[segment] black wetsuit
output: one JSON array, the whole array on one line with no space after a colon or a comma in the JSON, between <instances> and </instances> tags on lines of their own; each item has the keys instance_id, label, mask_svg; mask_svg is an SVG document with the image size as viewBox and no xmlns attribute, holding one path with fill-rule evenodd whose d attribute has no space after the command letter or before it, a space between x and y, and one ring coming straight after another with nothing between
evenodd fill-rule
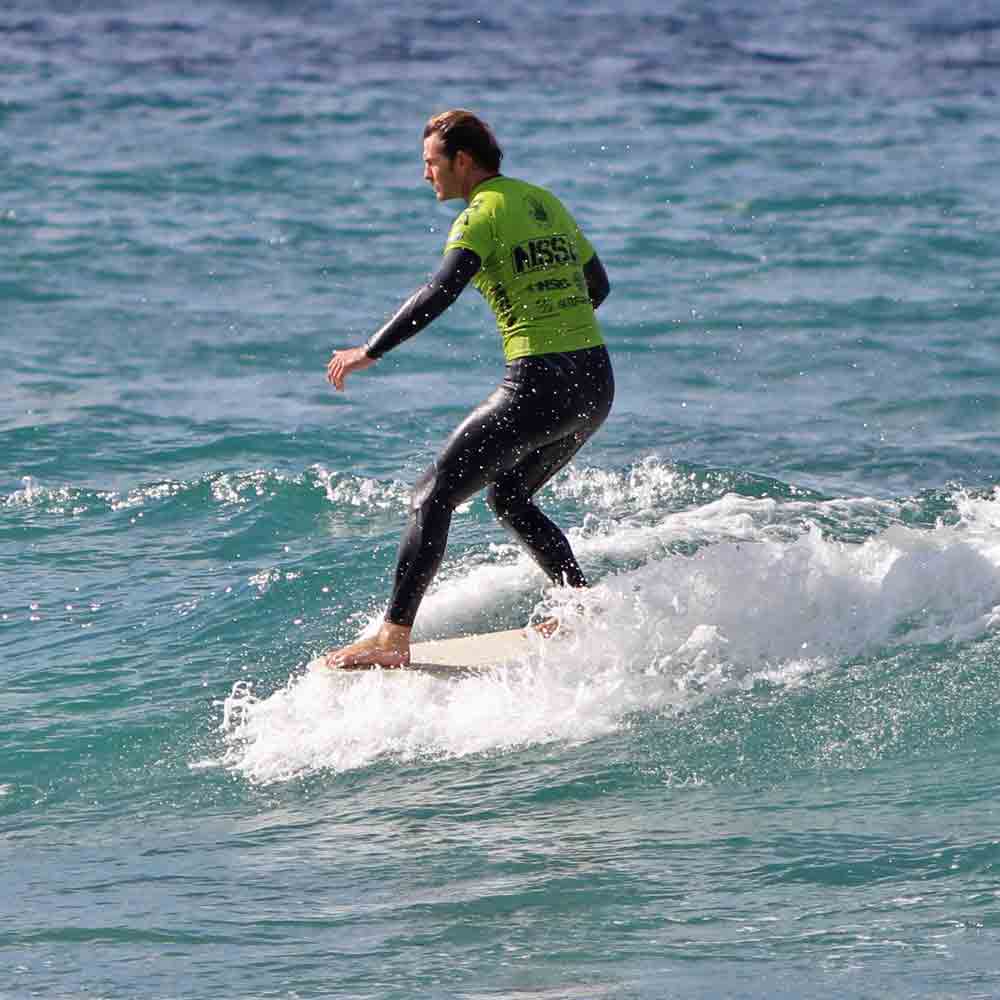
<instances>
[{"instance_id":1,"label":"black wetsuit","mask_svg":"<svg viewBox=\"0 0 1000 1000\"><path fill-rule=\"evenodd\" d=\"M554 584L581 587L587 582L562 531L533 502L532 496L566 464L607 417L614 398L614 381L609 355L604 345L566 352L521 357L507 364L502 384L454 430L435 461L417 483L412 494L409 523L401 543L387 622L412 626L421 601L443 558L453 510L486 486L488 503L506 529L522 544ZM403 305L393 318L368 341L365 352L375 359L416 333L446 309L479 270L480 258L465 248L449 250L438 273ZM587 290L594 309L605 299L610 287L603 267L596 255L583 267Z\"/></svg>"}]
</instances>

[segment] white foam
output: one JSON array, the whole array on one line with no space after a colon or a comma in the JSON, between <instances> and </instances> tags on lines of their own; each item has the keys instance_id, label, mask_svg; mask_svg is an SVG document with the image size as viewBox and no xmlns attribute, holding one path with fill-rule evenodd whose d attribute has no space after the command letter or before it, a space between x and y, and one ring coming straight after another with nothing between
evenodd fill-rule
<instances>
[{"instance_id":1,"label":"white foam","mask_svg":"<svg viewBox=\"0 0 1000 1000\"><path fill-rule=\"evenodd\" d=\"M4 503L9 506L24 505L30 505L38 494L40 489L31 476L22 476L21 481L24 485L23 489L14 491L6 497Z\"/></svg>"},{"instance_id":2,"label":"white foam","mask_svg":"<svg viewBox=\"0 0 1000 1000\"><path fill-rule=\"evenodd\" d=\"M595 531L578 533L573 544L585 563L597 560L631 567L609 572L590 592L550 591L536 610L561 616L570 637L562 642L537 642L524 662L488 675L448 681L416 674L301 675L267 698L240 684L225 702L226 765L264 783L316 771L356 769L383 757L460 756L555 740L585 741L620 727L631 713L673 710L762 679L790 686L838 662L899 645L970 639L998 625L1000 618L1000 492L987 498L956 497L957 522L918 529L895 523L860 544L829 539L815 522L891 513L890 502L866 500L822 502L751 499L730 495L689 509L652 515L644 499L633 505L624 484L614 505L623 515ZM425 633L459 620L472 628L503 599L521 600L540 588L540 573L513 550L500 547L452 566L421 611Z\"/></svg>"},{"instance_id":3,"label":"white foam","mask_svg":"<svg viewBox=\"0 0 1000 1000\"><path fill-rule=\"evenodd\" d=\"M279 781L319 770L341 771L364 766L384 756L406 761L421 756L458 756L565 738L586 739L614 729L619 720L604 708L603 685L592 678L586 686L557 669L540 676L541 659L527 658L523 664L482 676L445 681L417 673L372 671L353 674L306 672L268 698L257 700L248 687L238 685L225 703L223 729L230 746L225 763L259 782Z\"/></svg>"},{"instance_id":4,"label":"white foam","mask_svg":"<svg viewBox=\"0 0 1000 1000\"><path fill-rule=\"evenodd\" d=\"M327 469L318 464L311 467L317 482L323 489L328 500L335 505L356 507L367 513L379 510L404 510L409 494L409 488L400 481L394 480L388 484L372 478L338 474Z\"/></svg>"}]
</instances>

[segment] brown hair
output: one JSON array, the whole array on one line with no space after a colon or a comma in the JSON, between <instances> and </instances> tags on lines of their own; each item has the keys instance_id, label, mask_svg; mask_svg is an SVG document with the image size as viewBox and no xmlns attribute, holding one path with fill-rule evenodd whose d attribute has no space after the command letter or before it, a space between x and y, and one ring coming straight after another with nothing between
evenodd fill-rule
<instances>
[{"instance_id":1,"label":"brown hair","mask_svg":"<svg viewBox=\"0 0 1000 1000\"><path fill-rule=\"evenodd\" d=\"M429 119L424 129L423 138L426 139L435 133L441 137L448 160L453 160L456 154L461 150L467 153L485 170L498 172L503 154L490 127L470 111L462 109L454 109L436 115Z\"/></svg>"}]
</instances>

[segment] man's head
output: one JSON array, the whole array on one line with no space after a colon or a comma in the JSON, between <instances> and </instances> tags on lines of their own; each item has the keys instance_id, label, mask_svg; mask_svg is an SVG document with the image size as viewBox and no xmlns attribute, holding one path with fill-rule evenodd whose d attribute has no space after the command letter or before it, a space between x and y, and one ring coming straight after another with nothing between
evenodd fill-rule
<instances>
[{"instance_id":1,"label":"man's head","mask_svg":"<svg viewBox=\"0 0 1000 1000\"><path fill-rule=\"evenodd\" d=\"M424 164L424 178L431 183L439 200L443 201L460 197L467 199L472 188L482 181L497 174L503 154L489 126L469 111L456 109L432 117L425 126L423 150Z\"/></svg>"}]
</instances>

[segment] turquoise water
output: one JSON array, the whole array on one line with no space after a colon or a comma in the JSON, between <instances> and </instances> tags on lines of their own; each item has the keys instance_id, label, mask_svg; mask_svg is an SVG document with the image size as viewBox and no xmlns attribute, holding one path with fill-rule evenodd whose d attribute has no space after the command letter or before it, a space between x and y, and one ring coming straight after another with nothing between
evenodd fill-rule
<instances>
[{"instance_id":1,"label":"turquoise water","mask_svg":"<svg viewBox=\"0 0 1000 1000\"><path fill-rule=\"evenodd\" d=\"M355 3L11 3L0 5L0 998L983 997L999 996L1000 526L996 259L1000 256L1000 5L775 3L761 13L733 0L675 3L365 6ZM433 268L456 205L438 205L421 179L420 132L430 112L472 105L496 126L510 173L555 188L598 246L614 287L600 313L617 367L618 401L607 426L543 495L596 584L582 605L544 583L476 499L456 516L447 561L417 623L423 637L505 627L554 611L573 626L567 643L543 646L504 672L456 681L376 673L339 679L305 673L312 656L369 628L383 608L410 487L449 430L498 380L503 362L490 316L470 291L434 326L334 394L323 378L331 349L360 343Z\"/></svg>"}]
</instances>

